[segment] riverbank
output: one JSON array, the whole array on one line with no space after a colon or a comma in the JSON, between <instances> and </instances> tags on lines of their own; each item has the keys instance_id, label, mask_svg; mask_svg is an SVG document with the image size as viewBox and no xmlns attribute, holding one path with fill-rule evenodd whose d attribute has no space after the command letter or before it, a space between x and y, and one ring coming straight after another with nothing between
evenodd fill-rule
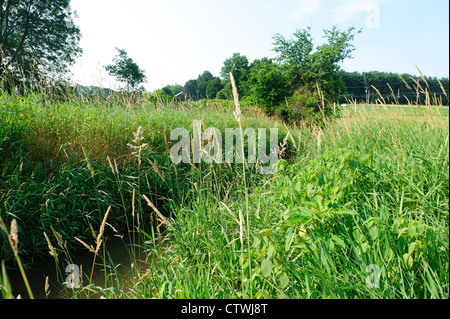
<instances>
[{"instance_id":1,"label":"riverbank","mask_svg":"<svg viewBox=\"0 0 450 319\"><path fill-rule=\"evenodd\" d=\"M51 244L61 274L67 275L63 266L78 264L69 257L73 251L86 251L100 267L111 269L125 263L108 257L112 252L104 249L105 237L97 235L107 231L111 236L129 233L136 235L133 242L154 258L147 259L144 269L130 267L135 281L126 285L114 276L104 286L91 282L93 261L82 267L83 285L74 290L73 298L90 298L101 295L106 298L435 298L448 298L448 119L435 107L412 116L406 108L389 108L389 112L361 108L351 112L344 110L340 117L323 128L289 127L252 109L243 109L243 128L278 128L280 145L286 159L279 161L275 175L259 175L257 165L227 164L174 164L170 157L170 133L176 128L185 128L192 134L192 120L202 120L204 129L214 127L221 131L238 126L230 103L214 101L168 105L145 104L130 107L91 102L43 103L39 96L23 97L1 96L0 152L2 177L0 213L7 225L15 218L19 228L19 249L32 267L33 257L48 256ZM7 241L1 236L2 259L13 259ZM157 241L166 243L155 247Z\"/></svg>"}]
</instances>

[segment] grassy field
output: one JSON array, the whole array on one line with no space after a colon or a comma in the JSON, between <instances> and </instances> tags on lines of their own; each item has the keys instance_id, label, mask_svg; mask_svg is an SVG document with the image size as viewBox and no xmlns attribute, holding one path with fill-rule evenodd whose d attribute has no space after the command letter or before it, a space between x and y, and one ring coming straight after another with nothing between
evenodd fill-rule
<instances>
[{"instance_id":1,"label":"grassy field","mask_svg":"<svg viewBox=\"0 0 450 319\"><path fill-rule=\"evenodd\" d=\"M210 101L175 103L143 101L138 105L114 101L49 101L42 95L21 96L0 95L0 216L5 222L5 232L0 232L0 258L13 264L18 259L5 234L15 235L10 224L14 218L17 222L19 240L16 248L26 267L31 267L34 259L51 253L64 282L64 268L79 250L91 250L97 264L105 269L105 279L101 287L91 281L93 268L82 270L83 285L76 289L64 289L71 298L250 298L449 298L449 134L448 109L429 106L419 109L381 105L368 107L356 105L345 109L324 127L286 126L254 108L243 108L242 128L278 128L282 153L275 175L257 174L257 165L233 164L173 164L169 156L171 131L180 126L192 132L192 120L203 120L203 128L214 127L220 129L240 127L233 114L234 104L226 101ZM147 266L131 268L126 281L121 276L103 248L108 238L126 234L130 257ZM9 297L8 289L2 289L2 297ZM145 254L136 254L137 245ZM7 276L5 272L1 275L5 284Z\"/></svg>"}]
</instances>

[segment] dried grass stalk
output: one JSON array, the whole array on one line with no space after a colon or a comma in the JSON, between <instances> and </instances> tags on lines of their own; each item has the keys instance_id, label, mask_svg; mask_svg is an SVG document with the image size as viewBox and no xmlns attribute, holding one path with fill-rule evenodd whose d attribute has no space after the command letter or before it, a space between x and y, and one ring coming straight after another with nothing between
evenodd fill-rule
<instances>
[{"instance_id":1,"label":"dried grass stalk","mask_svg":"<svg viewBox=\"0 0 450 319\"><path fill-rule=\"evenodd\" d=\"M44 232L44 236L47 242L49 250L50 255L53 257L55 257L54 248L51 243L46 233L47 232Z\"/></svg>"},{"instance_id":2,"label":"dried grass stalk","mask_svg":"<svg viewBox=\"0 0 450 319\"><path fill-rule=\"evenodd\" d=\"M162 214L153 204L145 195L142 195L147 202L149 206L153 209L160 219L161 219L162 223L170 227L171 227L171 224Z\"/></svg>"}]
</instances>

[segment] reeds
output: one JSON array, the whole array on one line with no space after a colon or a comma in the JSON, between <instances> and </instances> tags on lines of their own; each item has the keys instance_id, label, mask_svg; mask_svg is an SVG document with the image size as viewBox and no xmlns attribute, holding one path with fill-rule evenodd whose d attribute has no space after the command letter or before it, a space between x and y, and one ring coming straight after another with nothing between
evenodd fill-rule
<instances>
[{"instance_id":1,"label":"reeds","mask_svg":"<svg viewBox=\"0 0 450 319\"><path fill-rule=\"evenodd\" d=\"M28 100L0 97L10 136L26 143L27 148L46 155L46 163L55 163L64 153L63 163L45 170L27 166L25 147L20 153L21 144L0 144L4 151L0 156L18 151L3 166L9 191L0 195L1 200L16 215L29 217L31 210L42 219L29 221L47 228L39 228L41 249L57 259L60 247L66 254L72 237L94 255L88 289L98 289L107 297L149 298L440 298L448 296L448 235L448 197L445 193L448 176L448 119L433 108L397 107L386 105L380 97L377 106L361 106L354 102L343 116L319 129L278 125L284 133L282 146L288 152L289 143L294 146L296 156L280 163L276 174L264 180L251 165L174 165L164 155L169 146L164 135L175 127L192 127L192 119L203 118L203 125L223 128L239 126L269 127L277 125L272 118L252 116L240 102L236 93L233 107L212 105L189 104L154 108L134 106L132 110L93 103L47 105L46 113ZM124 293L125 285L118 277L103 288L95 287L94 268L96 261L103 257L105 270L115 268L107 265L107 251L102 255L106 225L116 234L125 230L141 238L131 237L129 248L133 263L137 264L136 245L143 245L148 266L143 274L133 266L130 273L139 280L130 284L129 292ZM366 286L367 267L377 263L384 272L379 290ZM93 234L93 243L81 240L81 234L72 232L76 227ZM7 232L14 246L18 241L12 226ZM13 117L17 109L21 102L22 117ZM47 235L53 235L58 244L54 248ZM308 213L316 217L309 221L302 220ZM300 217L292 210L304 208ZM47 138L51 141L48 145L38 144ZM42 135L38 143L35 139L37 132ZM63 228L63 222L75 226Z\"/></svg>"},{"instance_id":2,"label":"reeds","mask_svg":"<svg viewBox=\"0 0 450 319\"><path fill-rule=\"evenodd\" d=\"M18 233L19 235L18 227L16 219L13 219L11 223L10 229L9 231L3 220L0 215L0 227L5 234L7 238L14 255L17 262L30 299L34 299L34 297L29 283L23 266L19 254L19 240ZM2 276L7 279L6 275Z\"/></svg>"}]
</instances>

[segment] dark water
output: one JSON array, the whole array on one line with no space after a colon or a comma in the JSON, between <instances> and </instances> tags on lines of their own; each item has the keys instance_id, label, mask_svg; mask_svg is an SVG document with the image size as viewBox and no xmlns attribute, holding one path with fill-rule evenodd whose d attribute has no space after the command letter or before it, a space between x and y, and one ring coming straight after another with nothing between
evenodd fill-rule
<instances>
[{"instance_id":1,"label":"dark water","mask_svg":"<svg viewBox=\"0 0 450 319\"><path fill-rule=\"evenodd\" d=\"M49 257L35 262L27 267L26 273L33 294L35 299L62 299L71 298L72 291L69 284L76 284L83 288L89 281L93 264L94 254L83 248L81 248L73 253L70 261L66 260L60 252L58 271L55 263L55 259L49 255ZM105 281L109 284L113 281L116 286L116 274L122 286L120 289L126 290L124 287L131 284L136 271L130 271L137 268L142 275L148 267L148 253L143 249L141 244L131 245L134 239L130 236L122 238L112 237L106 240L106 246L101 248L96 258L94 270L92 277L92 283L97 286L105 288ZM20 294L21 298L24 299L30 298L19 269L7 269L7 273L12 289L13 296L16 297ZM82 271L82 282L77 277L76 281L72 281L72 273L78 274ZM51 292L46 296L45 287L45 282L48 275L49 290ZM87 291L79 295L82 299L86 297ZM91 293L90 296L95 298L100 296ZM115 274L107 279L106 278L110 273ZM106 263L104 261L105 249L106 251ZM133 253L136 258L129 256Z\"/></svg>"}]
</instances>

